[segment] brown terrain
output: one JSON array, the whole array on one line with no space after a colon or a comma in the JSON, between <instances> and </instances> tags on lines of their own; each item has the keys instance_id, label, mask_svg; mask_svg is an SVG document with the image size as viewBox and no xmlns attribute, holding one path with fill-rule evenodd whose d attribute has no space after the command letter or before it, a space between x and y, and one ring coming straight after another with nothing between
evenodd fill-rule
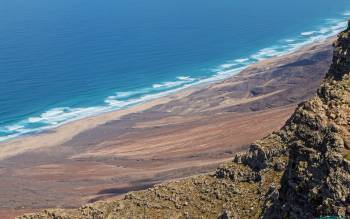
<instances>
[{"instance_id":1,"label":"brown terrain","mask_svg":"<svg viewBox=\"0 0 350 219\"><path fill-rule=\"evenodd\" d=\"M114 113L94 118L85 119L65 125L52 131L11 141L0 145L0 218L7 218L45 208L56 207L72 208L102 199L117 198L129 191L145 189L161 182L182 178L196 174L209 172L215 170L218 164L231 159L235 153L246 150L249 144L280 128L294 111L297 104L314 95L331 62L332 52L331 43L333 39L311 45L290 54L255 64L234 77L215 83L192 88L154 102L151 104L118 116ZM55 144L49 140L54 139Z\"/></svg>"}]
</instances>

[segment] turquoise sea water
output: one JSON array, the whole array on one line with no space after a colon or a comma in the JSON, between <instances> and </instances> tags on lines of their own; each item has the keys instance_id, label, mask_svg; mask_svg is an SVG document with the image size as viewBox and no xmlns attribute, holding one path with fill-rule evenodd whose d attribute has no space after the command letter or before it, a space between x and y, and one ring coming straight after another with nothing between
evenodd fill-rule
<instances>
[{"instance_id":1,"label":"turquoise sea water","mask_svg":"<svg viewBox=\"0 0 350 219\"><path fill-rule=\"evenodd\" d=\"M237 73L248 65L257 61L287 53L305 44L324 39L337 33L346 26L346 20L350 15L350 1L346 0L331 1L327 0L297 0L291 1L269 0L262 1L234 0L211 1L207 0L179 0L175 1L157 0L144 1L140 0L113 0L97 1L67 0L54 1L26 0L0 0L0 141L54 127L73 120L113 110L123 109L201 82L218 80Z\"/></svg>"}]
</instances>

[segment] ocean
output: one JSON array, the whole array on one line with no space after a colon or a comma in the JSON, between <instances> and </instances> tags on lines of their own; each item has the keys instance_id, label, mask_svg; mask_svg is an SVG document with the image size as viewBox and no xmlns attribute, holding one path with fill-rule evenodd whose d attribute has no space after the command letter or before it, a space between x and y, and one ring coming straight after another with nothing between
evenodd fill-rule
<instances>
[{"instance_id":1,"label":"ocean","mask_svg":"<svg viewBox=\"0 0 350 219\"><path fill-rule=\"evenodd\" d=\"M175 1L153 0L116 0L94 1L72 0L48 1L30 0L0 0L0 141L53 128L68 122L89 116L126 108L200 83L220 80L238 73L254 62L288 53L302 46L334 35L346 27L350 12L350 1L346 0L331 1L327 0L297 0L291 1L269 0L262 1L236 0L211 1L207 0L179 0Z\"/></svg>"}]
</instances>

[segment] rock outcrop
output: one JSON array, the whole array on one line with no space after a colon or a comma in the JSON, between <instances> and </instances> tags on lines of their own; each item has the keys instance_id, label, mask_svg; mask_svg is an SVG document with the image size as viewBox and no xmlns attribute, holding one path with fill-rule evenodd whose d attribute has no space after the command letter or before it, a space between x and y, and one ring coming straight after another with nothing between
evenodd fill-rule
<instances>
[{"instance_id":1,"label":"rock outcrop","mask_svg":"<svg viewBox=\"0 0 350 219\"><path fill-rule=\"evenodd\" d=\"M350 216L350 164L348 160L350 153L350 132L350 54L347 53L350 48L349 28L339 35L339 39L335 43L333 62L329 71L318 92L317 96L300 105L292 117L280 132L280 134L288 146L289 154L289 160L282 180L278 198L268 210L265 215L266 218L311 218L324 215Z\"/></svg>"},{"instance_id":2,"label":"rock outcrop","mask_svg":"<svg viewBox=\"0 0 350 219\"><path fill-rule=\"evenodd\" d=\"M315 218L323 216L329 216L350 217L350 73L350 28L340 34L335 46L333 62L316 96L301 104L282 129L251 145L249 151L236 155L233 161L221 165L215 173L191 177L183 180L167 183L144 191L128 193L123 200L99 202L72 210L56 209L46 210L40 213L18 217L22 219L38 219L89 218L93 219L116 218Z\"/></svg>"}]
</instances>

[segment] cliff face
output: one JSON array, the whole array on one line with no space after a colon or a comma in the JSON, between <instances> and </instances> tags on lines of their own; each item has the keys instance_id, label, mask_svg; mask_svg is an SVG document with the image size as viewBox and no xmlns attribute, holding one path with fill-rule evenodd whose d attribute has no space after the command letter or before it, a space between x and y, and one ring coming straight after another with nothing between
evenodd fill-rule
<instances>
[{"instance_id":1,"label":"cliff face","mask_svg":"<svg viewBox=\"0 0 350 219\"><path fill-rule=\"evenodd\" d=\"M350 217L350 84L350 30L348 29L339 35L339 39L335 44L333 63L316 96L300 105L292 116L281 130L251 145L248 152L236 155L233 161L220 166L215 173L188 178L177 182L172 182L143 191L129 193L123 200L99 202L73 210L52 209L36 214L19 217L23 219L56 218L188 218L311 218L329 215Z\"/></svg>"},{"instance_id":2,"label":"cliff face","mask_svg":"<svg viewBox=\"0 0 350 219\"><path fill-rule=\"evenodd\" d=\"M350 77L349 73L350 71L350 46L349 29L339 35L339 39L335 44L333 62L327 75L318 92L317 96L302 104L299 107L279 134L288 147L289 154L288 163L281 182L281 189L276 192L277 196L272 205L266 212L265 217L268 218L283 216L293 218L311 218L315 216L328 215L350 216L350 165L349 161L350 155Z\"/></svg>"}]
</instances>

